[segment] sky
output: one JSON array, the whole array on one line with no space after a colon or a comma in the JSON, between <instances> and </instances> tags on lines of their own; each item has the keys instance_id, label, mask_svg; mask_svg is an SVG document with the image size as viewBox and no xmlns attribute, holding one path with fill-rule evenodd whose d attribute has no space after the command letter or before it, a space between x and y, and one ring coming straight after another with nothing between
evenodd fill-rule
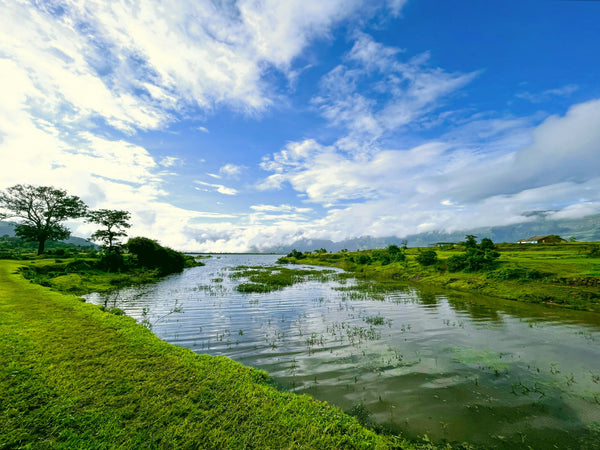
<instances>
[{"instance_id":1,"label":"sky","mask_svg":"<svg viewBox=\"0 0 600 450\"><path fill-rule=\"evenodd\" d=\"M363 236L384 237L515 224L535 220L532 211L545 211L549 219L576 218L600 212L600 1L554 0L487 1L379 0L194 0L34 1L0 0L0 190L16 184L56 186L82 198L91 209L118 209L132 212L130 236L146 236L179 250L230 252L260 250L306 238L340 240ZM80 220L67 223L74 235L87 237L97 228Z\"/></svg>"}]
</instances>

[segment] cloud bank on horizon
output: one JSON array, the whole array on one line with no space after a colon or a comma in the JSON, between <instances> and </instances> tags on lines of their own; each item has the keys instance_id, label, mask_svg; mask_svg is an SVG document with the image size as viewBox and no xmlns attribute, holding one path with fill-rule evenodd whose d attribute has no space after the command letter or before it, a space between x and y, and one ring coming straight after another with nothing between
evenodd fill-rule
<instances>
[{"instance_id":1,"label":"cloud bank on horizon","mask_svg":"<svg viewBox=\"0 0 600 450\"><path fill-rule=\"evenodd\" d=\"M593 56L600 41L599 2L556 2L549 4L468 1L450 5L430 0L368 2L364 0L269 0L69 1L35 2L10 0L0 3L0 189L19 183L54 185L82 197L91 208L125 209L133 213L131 235L145 235L177 249L200 251L242 251L265 248L303 238L340 240L360 236L402 236L425 231L455 231L479 226L506 225L532 220L531 211L548 210L550 218L575 218L600 212L600 61ZM73 234L87 236L93 231L88 223L72 222Z\"/></svg>"}]
</instances>

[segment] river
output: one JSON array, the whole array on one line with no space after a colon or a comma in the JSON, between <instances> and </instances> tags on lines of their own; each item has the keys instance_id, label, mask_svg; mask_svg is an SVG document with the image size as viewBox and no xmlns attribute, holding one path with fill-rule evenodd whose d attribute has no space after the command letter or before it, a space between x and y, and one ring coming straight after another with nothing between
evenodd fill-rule
<instances>
[{"instance_id":1,"label":"river","mask_svg":"<svg viewBox=\"0 0 600 450\"><path fill-rule=\"evenodd\" d=\"M274 265L277 255L215 255L204 260L207 266L188 269L152 285L127 288L106 295L90 294L87 301L121 308L130 316L149 326L161 339L202 353L227 356L241 363L267 371L281 389L311 395L355 414L359 419L411 437L427 435L434 441L464 441L491 448L600 448L600 315L408 286L369 295L362 291L342 290L354 284L353 280L313 279L275 292L244 294L234 289L243 279L230 277L235 266Z\"/></svg>"}]
</instances>

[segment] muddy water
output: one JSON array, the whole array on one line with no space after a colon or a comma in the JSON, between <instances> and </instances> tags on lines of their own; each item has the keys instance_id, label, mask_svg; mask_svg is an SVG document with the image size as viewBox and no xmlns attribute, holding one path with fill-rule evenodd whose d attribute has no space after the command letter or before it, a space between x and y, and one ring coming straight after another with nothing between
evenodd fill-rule
<instances>
[{"instance_id":1,"label":"muddy water","mask_svg":"<svg viewBox=\"0 0 600 450\"><path fill-rule=\"evenodd\" d=\"M205 266L186 270L155 285L125 289L105 296L89 294L88 301L122 308L129 315L146 324L161 338L203 354L226 355L244 364L266 370L283 389L309 394L357 414L361 420L376 423L409 436L428 435L432 440L464 441L493 448L600 448L600 314L575 312L440 291L421 290L408 286L372 295L341 289L352 285L352 281L314 279L268 294L241 294L234 287L245 280L229 277L237 265L274 265L276 255L227 255L208 258Z\"/></svg>"}]
</instances>

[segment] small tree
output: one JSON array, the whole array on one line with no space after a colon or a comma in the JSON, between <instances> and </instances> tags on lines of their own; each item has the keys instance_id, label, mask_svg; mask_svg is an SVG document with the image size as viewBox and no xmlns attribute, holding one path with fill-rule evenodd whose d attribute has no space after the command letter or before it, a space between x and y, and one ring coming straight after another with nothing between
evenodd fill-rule
<instances>
[{"instance_id":1,"label":"small tree","mask_svg":"<svg viewBox=\"0 0 600 450\"><path fill-rule=\"evenodd\" d=\"M431 249L427 249L429 250L420 251L416 257L416 261L423 266L430 266L436 264L438 261L438 259L436 251Z\"/></svg>"},{"instance_id":2,"label":"small tree","mask_svg":"<svg viewBox=\"0 0 600 450\"><path fill-rule=\"evenodd\" d=\"M103 229L98 230L91 235L91 239L95 241L102 242L108 253L112 253L119 249L121 244L118 239L127 235L125 229L131 228L129 221L131 216L129 212L120 210L115 210L102 209L94 211L90 211L87 216L87 221L101 225Z\"/></svg>"},{"instance_id":3,"label":"small tree","mask_svg":"<svg viewBox=\"0 0 600 450\"><path fill-rule=\"evenodd\" d=\"M67 195L66 191L46 186L19 185L11 187L0 193L0 219L15 218L23 221L15 227L15 234L24 240L38 242L38 255L44 253L46 240L64 240L70 236L70 231L60 223L71 218L78 218L85 214L87 207L79 197Z\"/></svg>"},{"instance_id":4,"label":"small tree","mask_svg":"<svg viewBox=\"0 0 600 450\"><path fill-rule=\"evenodd\" d=\"M463 243L466 248L477 248L477 242L476 240L477 236L473 235L467 235L465 236L465 240Z\"/></svg>"}]
</instances>

